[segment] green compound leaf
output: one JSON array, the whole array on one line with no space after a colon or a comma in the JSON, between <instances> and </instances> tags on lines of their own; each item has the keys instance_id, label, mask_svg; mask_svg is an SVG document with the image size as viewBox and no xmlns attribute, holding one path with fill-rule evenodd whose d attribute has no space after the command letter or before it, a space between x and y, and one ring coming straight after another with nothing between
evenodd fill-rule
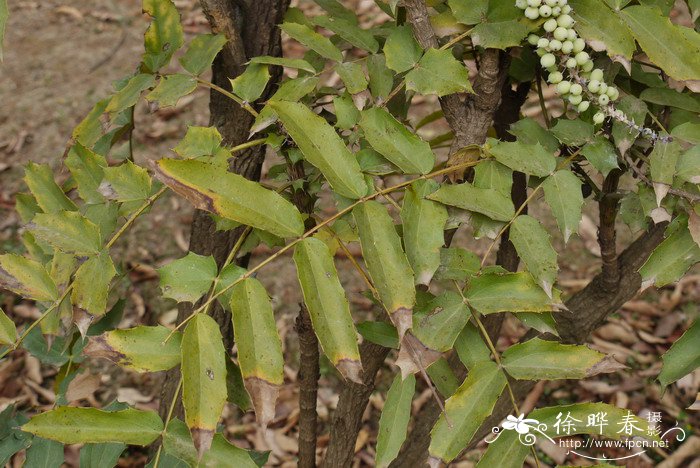
<instances>
[{"instance_id":1,"label":"green compound leaf","mask_svg":"<svg viewBox=\"0 0 700 468\"><path fill-rule=\"evenodd\" d=\"M392 70L398 73L404 72L414 67L418 62L422 55L422 50L414 38L410 26L404 25L393 29L387 38L383 50L386 57L386 65Z\"/></svg>"},{"instance_id":2,"label":"green compound leaf","mask_svg":"<svg viewBox=\"0 0 700 468\"><path fill-rule=\"evenodd\" d=\"M558 269L557 258L557 253L551 245L549 234L536 218L526 215L519 215L510 226L510 240L529 271L548 296L552 297L552 288L557 276Z\"/></svg>"},{"instance_id":3,"label":"green compound leaf","mask_svg":"<svg viewBox=\"0 0 700 468\"><path fill-rule=\"evenodd\" d=\"M314 23L333 32L354 46L372 53L376 53L379 48L379 44L373 36L371 32L360 28L357 24L356 19L354 22L341 18L335 17L331 15L325 15L323 16L318 16L313 19Z\"/></svg>"},{"instance_id":4,"label":"green compound leaf","mask_svg":"<svg viewBox=\"0 0 700 468\"><path fill-rule=\"evenodd\" d=\"M315 90L316 86L319 82L319 78L314 76L306 76L289 80L282 83L274 95L270 98L269 102L283 101L296 102L300 100ZM269 106L265 106L258 115L251 129L251 134L254 134L274 123L278 118L277 113Z\"/></svg>"},{"instance_id":5,"label":"green compound leaf","mask_svg":"<svg viewBox=\"0 0 700 468\"><path fill-rule=\"evenodd\" d=\"M191 41L187 51L179 60L184 69L195 75L200 75L210 67L219 51L223 48L227 41L226 37L222 34L205 34L197 36Z\"/></svg>"},{"instance_id":6,"label":"green compound leaf","mask_svg":"<svg viewBox=\"0 0 700 468\"><path fill-rule=\"evenodd\" d=\"M582 208L584 201L581 189L581 180L569 170L561 170L556 172L545 180L543 184L543 188L546 202L550 207L566 243L569 239L572 233L578 232L578 228L582 217Z\"/></svg>"},{"instance_id":7,"label":"green compound leaf","mask_svg":"<svg viewBox=\"0 0 700 468\"><path fill-rule=\"evenodd\" d=\"M103 193L108 193L108 198L116 200L120 202L142 202L149 198L152 188L152 182L150 177L145 169L136 165L132 161L128 161L118 166L108 167L104 169L104 178L106 182L100 188Z\"/></svg>"},{"instance_id":8,"label":"green compound leaf","mask_svg":"<svg viewBox=\"0 0 700 468\"><path fill-rule=\"evenodd\" d=\"M424 141L418 136L410 131L383 108L372 108L362 111L359 124L363 131L367 140L374 149L407 174L426 174L431 171L435 163L435 157L428 143Z\"/></svg>"},{"instance_id":9,"label":"green compound leaf","mask_svg":"<svg viewBox=\"0 0 700 468\"><path fill-rule=\"evenodd\" d=\"M68 168L76 182L79 195L87 204L98 204L104 202L104 197L99 190L100 185L104 176L104 169L107 165L105 158L80 144L76 143L69 151L64 163Z\"/></svg>"},{"instance_id":10,"label":"green compound leaf","mask_svg":"<svg viewBox=\"0 0 700 468\"><path fill-rule=\"evenodd\" d=\"M401 219L403 223L403 238L407 257L414 272L416 284L429 285L433 276L440 265L441 257L441 249L444 242L444 228L448 218L448 213L444 206L436 202L423 198L438 188L437 182L430 180L421 180L413 183L406 190L401 213Z\"/></svg>"},{"instance_id":11,"label":"green compound leaf","mask_svg":"<svg viewBox=\"0 0 700 468\"><path fill-rule=\"evenodd\" d=\"M553 299L549 298L545 292L538 286L530 274L526 272L501 274L497 273L488 273L472 278L465 294L470 306L474 308L482 314L487 314L501 312L549 312L557 310L560 306L559 291L553 289Z\"/></svg>"},{"instance_id":12,"label":"green compound leaf","mask_svg":"<svg viewBox=\"0 0 700 468\"><path fill-rule=\"evenodd\" d=\"M54 213L38 213L28 226L36 238L48 243L56 249L64 252L79 255L93 255L99 252L102 246L102 242L99 227L77 212L73 211L61 211Z\"/></svg>"},{"instance_id":13,"label":"green compound leaf","mask_svg":"<svg viewBox=\"0 0 700 468\"><path fill-rule=\"evenodd\" d=\"M4 311L0 307L0 344L6 345L13 344L17 338L17 334L16 327L13 321L6 315Z\"/></svg>"},{"instance_id":14,"label":"green compound leaf","mask_svg":"<svg viewBox=\"0 0 700 468\"><path fill-rule=\"evenodd\" d=\"M556 167L556 160L553 154L545 149L540 143L532 144L526 144L519 142L501 142L489 149L490 154L494 156L499 162L514 170L539 177L543 177L552 173Z\"/></svg>"},{"instance_id":15,"label":"green compound leaf","mask_svg":"<svg viewBox=\"0 0 700 468\"><path fill-rule=\"evenodd\" d=\"M354 326L345 292L340 282L330 251L324 242L315 238L307 238L297 244L293 256L305 303L307 306L313 327L324 353L345 378L360 383L362 370L357 342L357 333Z\"/></svg>"},{"instance_id":16,"label":"green compound leaf","mask_svg":"<svg viewBox=\"0 0 700 468\"><path fill-rule=\"evenodd\" d=\"M382 302L402 338L406 330L411 327L412 321L411 317L415 299L414 277L409 263L401 246L401 241L396 231L391 217L384 206L375 201L368 201L353 208L353 215L358 228L364 261Z\"/></svg>"},{"instance_id":17,"label":"green compound leaf","mask_svg":"<svg viewBox=\"0 0 700 468\"><path fill-rule=\"evenodd\" d=\"M700 347L697 346L700 341L700 320L696 320L693 324L671 347L662 357L663 365L661 372L658 377L659 382L665 387L697 369L700 365Z\"/></svg>"},{"instance_id":18,"label":"green compound leaf","mask_svg":"<svg viewBox=\"0 0 700 468\"><path fill-rule=\"evenodd\" d=\"M332 127L322 118L314 113L305 105L292 102L272 102L268 104L277 114L290 135L302 152L306 160L320 170L329 182L334 191L347 198L357 199L365 195L368 190L358 162Z\"/></svg>"},{"instance_id":19,"label":"green compound leaf","mask_svg":"<svg viewBox=\"0 0 700 468\"><path fill-rule=\"evenodd\" d=\"M214 468L226 466L232 466L244 468L258 468L249 452L234 445L227 441L222 434L215 434L210 449L200 458L194 446L191 436L185 423L177 419L172 419L163 437L163 446L166 453L186 462L190 466Z\"/></svg>"},{"instance_id":20,"label":"green compound leaf","mask_svg":"<svg viewBox=\"0 0 700 468\"><path fill-rule=\"evenodd\" d=\"M306 71L315 75L316 71L312 65L305 60L270 56L256 56L251 59L250 63L274 65Z\"/></svg>"},{"instance_id":21,"label":"green compound leaf","mask_svg":"<svg viewBox=\"0 0 700 468\"><path fill-rule=\"evenodd\" d=\"M184 138L172 149L183 158L197 158L203 156L207 156L214 155L220 147L223 139L221 135L216 127L209 127L189 126Z\"/></svg>"},{"instance_id":22,"label":"green compound leaf","mask_svg":"<svg viewBox=\"0 0 700 468\"><path fill-rule=\"evenodd\" d=\"M163 292L163 296L174 299L179 302L189 302L194 303L210 289L217 275L217 266L213 256L202 256L190 251L186 256L157 269L160 276L160 286Z\"/></svg>"},{"instance_id":23,"label":"green compound leaf","mask_svg":"<svg viewBox=\"0 0 700 468\"><path fill-rule=\"evenodd\" d=\"M258 183L250 181L237 174L225 171L215 165L193 160L160 159L155 165L157 177L177 193L183 196L197 208L214 213L225 218L266 231L281 237L296 237L301 235L304 231L301 215L294 205L275 192L264 188Z\"/></svg>"},{"instance_id":24,"label":"green compound leaf","mask_svg":"<svg viewBox=\"0 0 700 468\"><path fill-rule=\"evenodd\" d=\"M634 39L628 28L618 15L611 10L605 5L596 0L571 0L570 4L573 10L572 15L576 21L575 26L576 31L585 39L590 47L596 51L606 50L609 56L613 58L620 56L630 60L635 50Z\"/></svg>"},{"instance_id":25,"label":"green compound leaf","mask_svg":"<svg viewBox=\"0 0 700 468\"><path fill-rule=\"evenodd\" d=\"M56 183L53 177L53 172L49 166L45 164L37 164L30 162L25 166L25 175L24 180L31 192L34 196L39 207L46 213L53 213L64 210L68 211L72 211L77 209L74 203L68 198L60 187Z\"/></svg>"},{"instance_id":26,"label":"green compound leaf","mask_svg":"<svg viewBox=\"0 0 700 468\"><path fill-rule=\"evenodd\" d=\"M511 198L500 191L496 189L479 188L467 183L455 184L443 185L435 192L427 196L427 198L444 204L483 214L494 220L501 221L508 221L515 215L515 210Z\"/></svg>"},{"instance_id":27,"label":"green compound leaf","mask_svg":"<svg viewBox=\"0 0 700 468\"><path fill-rule=\"evenodd\" d=\"M450 94L464 92L474 93L465 66L457 61L449 50L441 50L430 48L418 63L406 76L406 88L422 94L434 94L440 97Z\"/></svg>"},{"instance_id":28,"label":"green compound leaf","mask_svg":"<svg viewBox=\"0 0 700 468\"><path fill-rule=\"evenodd\" d=\"M502 356L502 363L507 372L516 379L543 380L568 379L581 379L595 375L602 372L611 372L620 368L620 365L600 365L605 361L606 356L585 346L575 345L567 345L552 341L546 341L538 338L534 338L523 343L514 345L507 349Z\"/></svg>"},{"instance_id":29,"label":"green compound leaf","mask_svg":"<svg viewBox=\"0 0 700 468\"><path fill-rule=\"evenodd\" d=\"M270 74L268 69L268 65L256 63L250 63L243 73L234 79L230 80L231 84L232 92L246 102L253 102L261 96L270 78Z\"/></svg>"},{"instance_id":30,"label":"green compound leaf","mask_svg":"<svg viewBox=\"0 0 700 468\"><path fill-rule=\"evenodd\" d=\"M104 111L116 114L134 106L137 102L142 92L156 85L154 75L142 73L144 74L138 74L129 79L125 86L114 94Z\"/></svg>"},{"instance_id":31,"label":"green compound leaf","mask_svg":"<svg viewBox=\"0 0 700 468\"><path fill-rule=\"evenodd\" d=\"M581 149L581 153L593 166L596 169L605 176L607 176L611 170L619 168L617 158L617 154L613 145L608 139L602 136L596 136L592 141L588 143Z\"/></svg>"},{"instance_id":32,"label":"green compound leaf","mask_svg":"<svg viewBox=\"0 0 700 468\"><path fill-rule=\"evenodd\" d=\"M340 62L343 58L342 54L338 48L327 38L317 33L307 26L302 24L285 22L279 28L294 39L316 52L323 57Z\"/></svg>"},{"instance_id":33,"label":"green compound leaf","mask_svg":"<svg viewBox=\"0 0 700 468\"><path fill-rule=\"evenodd\" d=\"M143 11L152 17L152 21L144 36L145 53L143 57L143 64L148 72L154 73L169 63L172 56L184 43L183 32L179 14L174 4L169 0L143 0Z\"/></svg>"},{"instance_id":34,"label":"green compound leaf","mask_svg":"<svg viewBox=\"0 0 700 468\"><path fill-rule=\"evenodd\" d=\"M470 315L469 309L459 294L451 291L446 291L423 306L417 307L413 316L413 333L425 346L436 351L445 352L452 348L459 334L468 322Z\"/></svg>"},{"instance_id":35,"label":"green compound leaf","mask_svg":"<svg viewBox=\"0 0 700 468\"><path fill-rule=\"evenodd\" d=\"M270 300L264 287L257 279L247 278L235 285L232 292L231 307L233 318L234 336L238 349L238 360L246 388L252 400L258 422L265 426L274 418L277 396L284 379L282 347L276 325Z\"/></svg>"},{"instance_id":36,"label":"green compound leaf","mask_svg":"<svg viewBox=\"0 0 700 468\"><path fill-rule=\"evenodd\" d=\"M516 20L506 20L508 21L486 22L480 23L474 27L470 35L474 44L485 48L506 49L509 47L519 46L527 34L531 30L528 26Z\"/></svg>"},{"instance_id":37,"label":"green compound leaf","mask_svg":"<svg viewBox=\"0 0 700 468\"><path fill-rule=\"evenodd\" d=\"M472 252L462 248L456 247L451 247L447 248L442 248L440 254L440 266L435 274L435 278L460 281L464 281L470 276L477 273L480 268L480 260L478 256Z\"/></svg>"},{"instance_id":38,"label":"green compound leaf","mask_svg":"<svg viewBox=\"0 0 700 468\"><path fill-rule=\"evenodd\" d=\"M351 94L357 94L367 89L368 81L361 65L351 62L340 63L336 68L336 71L345 85L347 92Z\"/></svg>"},{"instance_id":39,"label":"green compound leaf","mask_svg":"<svg viewBox=\"0 0 700 468\"><path fill-rule=\"evenodd\" d=\"M74 317L83 335L95 317L106 314L109 289L112 278L117 274L111 258L107 252L103 252L99 255L90 258L79 267L75 274L74 285L71 295L71 300L74 306L78 310L74 311Z\"/></svg>"},{"instance_id":40,"label":"green compound leaf","mask_svg":"<svg viewBox=\"0 0 700 468\"><path fill-rule=\"evenodd\" d=\"M673 181L674 176L676 172L676 165L682 150L678 142L673 141L669 142L656 142L649 158L650 174L656 198L657 205L660 206L661 202L668 192Z\"/></svg>"},{"instance_id":41,"label":"green compound leaf","mask_svg":"<svg viewBox=\"0 0 700 468\"><path fill-rule=\"evenodd\" d=\"M183 74L175 74L163 76L158 84L150 93L145 96L147 100L153 102L158 102L159 107L168 107L177 105L179 99L193 92L197 86L197 81L191 76Z\"/></svg>"},{"instance_id":42,"label":"green compound leaf","mask_svg":"<svg viewBox=\"0 0 700 468\"><path fill-rule=\"evenodd\" d=\"M408 426L411 414L411 405L415 390L416 379L414 375L408 375L404 381L399 373L395 378L389 390L381 413L377 438L376 461L376 467L387 467L396 458L403 443L406 438Z\"/></svg>"},{"instance_id":43,"label":"green compound leaf","mask_svg":"<svg viewBox=\"0 0 700 468\"><path fill-rule=\"evenodd\" d=\"M673 78L680 81L687 80L691 81L700 79L700 44L694 31L671 23L670 19L655 8L641 5L628 7L620 12L621 17L627 24L638 43L651 60Z\"/></svg>"},{"instance_id":44,"label":"green compound leaf","mask_svg":"<svg viewBox=\"0 0 700 468\"><path fill-rule=\"evenodd\" d=\"M492 412L496 402L504 388L506 383L506 378L504 374L495 363L489 361L477 364L471 368L466 379L453 395L445 403L445 413L441 414L431 432L431 440L429 448L429 455L434 462L439 461L449 463L464 449L472 438L481 424Z\"/></svg>"},{"instance_id":45,"label":"green compound leaf","mask_svg":"<svg viewBox=\"0 0 700 468\"><path fill-rule=\"evenodd\" d=\"M181 369L183 381L182 389L182 398L186 422L200 458L211 446L216 427L227 399L225 351L219 327L215 320L202 312L194 316L188 323L183 334L181 346Z\"/></svg>"},{"instance_id":46,"label":"green compound leaf","mask_svg":"<svg viewBox=\"0 0 700 468\"><path fill-rule=\"evenodd\" d=\"M22 426L22 430L43 438L54 440L67 444L88 443L119 442L127 444L144 446L148 445L158 438L163 430L163 424L157 413L153 411L144 411L131 408L119 411L109 412L92 408L60 407L35 416L28 422Z\"/></svg>"},{"instance_id":47,"label":"green compound leaf","mask_svg":"<svg viewBox=\"0 0 700 468\"><path fill-rule=\"evenodd\" d=\"M642 290L653 284L659 288L680 279L691 266L700 261L700 248L691 235L687 225L687 220L683 220L654 250L639 272L642 277Z\"/></svg>"},{"instance_id":48,"label":"green compound leaf","mask_svg":"<svg viewBox=\"0 0 700 468\"><path fill-rule=\"evenodd\" d=\"M0 287L6 289L24 297L40 301L52 301L58 299L58 291L56 285L43 265L33 260L14 254L0 255Z\"/></svg>"},{"instance_id":49,"label":"green compound leaf","mask_svg":"<svg viewBox=\"0 0 700 468\"><path fill-rule=\"evenodd\" d=\"M171 335L171 330L163 326L140 326L130 329L109 331L97 336L91 336L84 350L84 354L91 357L107 359L122 367L140 372L156 372L170 369L180 364L182 333L176 332Z\"/></svg>"}]
</instances>

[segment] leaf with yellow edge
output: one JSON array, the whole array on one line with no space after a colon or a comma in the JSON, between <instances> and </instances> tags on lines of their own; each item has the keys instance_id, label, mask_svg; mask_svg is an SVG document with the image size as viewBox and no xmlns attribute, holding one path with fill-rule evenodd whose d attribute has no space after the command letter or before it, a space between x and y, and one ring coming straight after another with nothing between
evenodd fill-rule
<instances>
[{"instance_id":1,"label":"leaf with yellow edge","mask_svg":"<svg viewBox=\"0 0 700 468\"><path fill-rule=\"evenodd\" d=\"M17 334L16 327L13 321L6 315L4 311L0 307L0 344L8 345L14 343L17 338Z\"/></svg>"},{"instance_id":2,"label":"leaf with yellow edge","mask_svg":"<svg viewBox=\"0 0 700 468\"><path fill-rule=\"evenodd\" d=\"M284 379L283 370L284 362L281 342L277 329L270 300L264 287L259 281L253 278L248 278L233 286L231 305L235 340L238 350L238 359L245 385L251 397L258 421L261 425L266 426L274 416L277 396Z\"/></svg>"},{"instance_id":3,"label":"leaf with yellow edge","mask_svg":"<svg viewBox=\"0 0 700 468\"><path fill-rule=\"evenodd\" d=\"M183 381L183 391L182 396L186 422L200 458L210 447L218 422L227 399L226 372L226 355L218 324L208 314L198 313L189 321L183 335L181 349L181 369Z\"/></svg>"},{"instance_id":4,"label":"leaf with yellow edge","mask_svg":"<svg viewBox=\"0 0 700 468\"><path fill-rule=\"evenodd\" d=\"M0 288L6 289L26 298L42 301L51 301L58 298L58 292L57 287L44 266L38 262L16 254L0 255Z\"/></svg>"}]
</instances>

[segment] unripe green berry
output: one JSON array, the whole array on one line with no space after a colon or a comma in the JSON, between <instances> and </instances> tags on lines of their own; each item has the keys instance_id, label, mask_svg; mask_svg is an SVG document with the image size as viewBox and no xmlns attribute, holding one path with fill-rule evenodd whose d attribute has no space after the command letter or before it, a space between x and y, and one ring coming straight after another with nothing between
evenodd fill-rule
<instances>
[{"instance_id":1,"label":"unripe green berry","mask_svg":"<svg viewBox=\"0 0 700 468\"><path fill-rule=\"evenodd\" d=\"M601 112L596 112L598 113L594 114L593 119L594 124L599 125L603 123L605 119L605 114Z\"/></svg>"},{"instance_id":2,"label":"unripe green berry","mask_svg":"<svg viewBox=\"0 0 700 468\"><path fill-rule=\"evenodd\" d=\"M551 16L552 14L552 8L546 5L541 5L538 10L541 17L546 18Z\"/></svg>"},{"instance_id":3,"label":"unripe green berry","mask_svg":"<svg viewBox=\"0 0 700 468\"><path fill-rule=\"evenodd\" d=\"M566 80L561 80L557 85L556 89L559 94L563 95L569 92L571 86L571 82Z\"/></svg>"},{"instance_id":4,"label":"unripe green berry","mask_svg":"<svg viewBox=\"0 0 700 468\"><path fill-rule=\"evenodd\" d=\"M590 57L588 53L584 51L580 51L582 52L577 53L575 57L576 61L578 65L583 65L587 62L589 61Z\"/></svg>"},{"instance_id":5,"label":"unripe green berry","mask_svg":"<svg viewBox=\"0 0 700 468\"><path fill-rule=\"evenodd\" d=\"M557 22L560 27L567 28L567 29L572 27L574 23L574 22L573 18L569 15L565 14L561 14L557 19Z\"/></svg>"},{"instance_id":6,"label":"unripe green berry","mask_svg":"<svg viewBox=\"0 0 700 468\"><path fill-rule=\"evenodd\" d=\"M547 48L549 44L550 41L546 38L542 37L543 38L539 38L539 39L536 45L537 45L538 48Z\"/></svg>"},{"instance_id":7,"label":"unripe green berry","mask_svg":"<svg viewBox=\"0 0 700 468\"><path fill-rule=\"evenodd\" d=\"M558 0L544 0L544 3L549 6L552 7L553 7L557 6L558 2Z\"/></svg>"},{"instance_id":8,"label":"unripe green berry","mask_svg":"<svg viewBox=\"0 0 700 468\"><path fill-rule=\"evenodd\" d=\"M603 80L604 76L603 70L599 69L595 69L591 71L591 80L595 80L599 81L599 82Z\"/></svg>"},{"instance_id":9,"label":"unripe green berry","mask_svg":"<svg viewBox=\"0 0 700 468\"><path fill-rule=\"evenodd\" d=\"M619 92L617 88L611 86L606 90L606 94L610 97L609 98L614 101L615 100L619 97Z\"/></svg>"},{"instance_id":10,"label":"unripe green berry","mask_svg":"<svg viewBox=\"0 0 700 468\"><path fill-rule=\"evenodd\" d=\"M542 1L540 0L527 0L528 6L533 7L538 7L541 5Z\"/></svg>"},{"instance_id":11,"label":"unripe green berry","mask_svg":"<svg viewBox=\"0 0 700 468\"><path fill-rule=\"evenodd\" d=\"M606 94L608 87L608 86L605 82L601 82L599 91L597 92L600 94Z\"/></svg>"},{"instance_id":12,"label":"unripe green berry","mask_svg":"<svg viewBox=\"0 0 700 468\"><path fill-rule=\"evenodd\" d=\"M558 0L558 6L563 7L567 5L568 4L568 0Z\"/></svg>"},{"instance_id":13,"label":"unripe green berry","mask_svg":"<svg viewBox=\"0 0 700 468\"><path fill-rule=\"evenodd\" d=\"M557 84L561 82L563 78L562 72L556 71L548 75L548 82L552 84Z\"/></svg>"},{"instance_id":14,"label":"unripe green berry","mask_svg":"<svg viewBox=\"0 0 700 468\"><path fill-rule=\"evenodd\" d=\"M591 60L590 60L586 62L582 67L583 72L589 72L593 69L594 65L593 61Z\"/></svg>"},{"instance_id":15,"label":"unripe green berry","mask_svg":"<svg viewBox=\"0 0 700 468\"><path fill-rule=\"evenodd\" d=\"M577 65L577 61L574 59L576 58L569 58L566 62L565 64L567 68L575 68Z\"/></svg>"},{"instance_id":16,"label":"unripe green berry","mask_svg":"<svg viewBox=\"0 0 700 468\"><path fill-rule=\"evenodd\" d=\"M515 2L516 7L523 10L527 8L529 6L527 2L527 0L516 0L516 4Z\"/></svg>"},{"instance_id":17,"label":"unripe green berry","mask_svg":"<svg viewBox=\"0 0 700 468\"><path fill-rule=\"evenodd\" d=\"M549 18L543 25L543 29L547 32L553 32L557 27L557 22L554 18Z\"/></svg>"},{"instance_id":18,"label":"unripe green berry","mask_svg":"<svg viewBox=\"0 0 700 468\"><path fill-rule=\"evenodd\" d=\"M538 8L533 7L529 7L525 10L524 15L529 19L534 20L538 18L539 18L539 12Z\"/></svg>"},{"instance_id":19,"label":"unripe green berry","mask_svg":"<svg viewBox=\"0 0 700 468\"><path fill-rule=\"evenodd\" d=\"M547 67L546 70L549 73L553 73L558 71L558 67L556 64L550 67Z\"/></svg>"},{"instance_id":20,"label":"unripe green berry","mask_svg":"<svg viewBox=\"0 0 700 468\"><path fill-rule=\"evenodd\" d=\"M568 97L569 102L573 105L577 105L581 103L582 101L582 96L580 95L576 95L570 94L569 99Z\"/></svg>"},{"instance_id":21,"label":"unripe green berry","mask_svg":"<svg viewBox=\"0 0 700 468\"><path fill-rule=\"evenodd\" d=\"M603 94L598 97L598 103L602 106L604 106L608 104L610 100L609 96L607 94Z\"/></svg>"},{"instance_id":22,"label":"unripe green berry","mask_svg":"<svg viewBox=\"0 0 700 468\"><path fill-rule=\"evenodd\" d=\"M527 39L529 44L535 46L537 45L540 38L540 37L535 34L530 34Z\"/></svg>"},{"instance_id":23,"label":"unripe green berry","mask_svg":"<svg viewBox=\"0 0 700 468\"><path fill-rule=\"evenodd\" d=\"M590 106L590 102L588 101L583 101L579 103L577 109L578 112L581 113L585 112L589 107Z\"/></svg>"},{"instance_id":24,"label":"unripe green berry","mask_svg":"<svg viewBox=\"0 0 700 468\"><path fill-rule=\"evenodd\" d=\"M549 49L553 51L557 51L561 50L562 44L562 42L555 39L554 39L550 41L549 45Z\"/></svg>"},{"instance_id":25,"label":"unripe green berry","mask_svg":"<svg viewBox=\"0 0 700 468\"><path fill-rule=\"evenodd\" d=\"M542 48L537 48L536 50L536 54L540 57L544 56L547 52L546 49Z\"/></svg>"},{"instance_id":26,"label":"unripe green berry","mask_svg":"<svg viewBox=\"0 0 700 468\"><path fill-rule=\"evenodd\" d=\"M578 38L578 34L577 33L573 28L569 28L567 31L567 40L573 41Z\"/></svg>"},{"instance_id":27,"label":"unripe green berry","mask_svg":"<svg viewBox=\"0 0 700 468\"><path fill-rule=\"evenodd\" d=\"M558 40L563 41L567 39L568 35L568 30L562 27L558 27L554 30L553 34L554 38Z\"/></svg>"},{"instance_id":28,"label":"unripe green berry","mask_svg":"<svg viewBox=\"0 0 700 468\"><path fill-rule=\"evenodd\" d=\"M581 85L577 83L575 83L570 87L570 91L569 92L573 95L579 95L581 94L583 90Z\"/></svg>"},{"instance_id":29,"label":"unripe green berry","mask_svg":"<svg viewBox=\"0 0 700 468\"><path fill-rule=\"evenodd\" d=\"M553 54L549 53L548 53L541 57L540 62L543 67L549 67L553 66L556 62L556 58Z\"/></svg>"},{"instance_id":30,"label":"unripe green berry","mask_svg":"<svg viewBox=\"0 0 700 468\"><path fill-rule=\"evenodd\" d=\"M566 54L568 54L572 52L573 48L573 44L571 41L567 40L563 42L562 45L561 51Z\"/></svg>"},{"instance_id":31,"label":"unripe green berry","mask_svg":"<svg viewBox=\"0 0 700 468\"><path fill-rule=\"evenodd\" d=\"M593 79L588 82L587 86L589 91L593 93L597 93L600 89L600 81ZM592 78L592 74L591 77Z\"/></svg>"},{"instance_id":32,"label":"unripe green berry","mask_svg":"<svg viewBox=\"0 0 700 468\"><path fill-rule=\"evenodd\" d=\"M576 53L583 51L585 48L585 42L582 38L578 38L573 41L573 52Z\"/></svg>"},{"instance_id":33,"label":"unripe green berry","mask_svg":"<svg viewBox=\"0 0 700 468\"><path fill-rule=\"evenodd\" d=\"M561 12L561 8L558 6L556 6L552 8L552 15L555 17L559 16Z\"/></svg>"},{"instance_id":34,"label":"unripe green berry","mask_svg":"<svg viewBox=\"0 0 700 468\"><path fill-rule=\"evenodd\" d=\"M569 14L572 10L572 9L570 5L563 5L565 6L561 7L561 12L564 14Z\"/></svg>"}]
</instances>

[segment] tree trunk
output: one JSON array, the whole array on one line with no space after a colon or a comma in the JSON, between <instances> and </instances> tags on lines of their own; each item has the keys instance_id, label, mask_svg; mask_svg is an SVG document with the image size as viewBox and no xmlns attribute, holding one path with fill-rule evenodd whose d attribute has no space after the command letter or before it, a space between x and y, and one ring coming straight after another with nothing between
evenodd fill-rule
<instances>
[{"instance_id":1,"label":"tree trunk","mask_svg":"<svg viewBox=\"0 0 700 468\"><path fill-rule=\"evenodd\" d=\"M234 78L244 71L246 62L253 57L261 55L280 56L282 51L279 25L289 4L289 0L261 0L251 1L215 0L201 0L202 8L209 21L213 32L224 34L229 40L212 65L212 83L230 91L230 78ZM237 145L248 140L250 129L254 120L253 116L232 100L212 89L210 96L210 125L215 126L222 135L224 144ZM220 266L224 261L242 232L242 228L229 231L216 231L214 223L208 213L196 209L191 227L190 251L203 255L212 255ZM231 163L231 170L251 180L259 180L264 156L264 146L256 146L236 154ZM227 351L231 349L233 340L230 315L216 303L208 312L219 324ZM167 372L164 383L160 407L161 416L165 417L179 380L180 372L177 368ZM264 101L273 93L282 70L276 67L271 70L272 77L265 92L260 99ZM179 305L178 323L192 312L193 306ZM175 415L182 416L182 407L178 405Z\"/></svg>"}]
</instances>

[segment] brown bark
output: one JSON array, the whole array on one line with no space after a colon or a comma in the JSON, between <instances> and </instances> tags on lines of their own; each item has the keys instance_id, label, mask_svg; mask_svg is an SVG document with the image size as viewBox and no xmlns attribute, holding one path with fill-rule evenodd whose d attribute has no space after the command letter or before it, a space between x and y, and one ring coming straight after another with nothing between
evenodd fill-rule
<instances>
[{"instance_id":1,"label":"brown bark","mask_svg":"<svg viewBox=\"0 0 700 468\"><path fill-rule=\"evenodd\" d=\"M227 0L201 0L201 5L214 33L223 33L229 40L212 65L212 83L230 91L230 79L242 73L249 58L260 55L281 55L280 31L277 27L288 7L289 0L264 0L235 2ZM246 142L254 118L237 103L213 90L210 95L210 125L216 126L228 146ZM214 223L208 213L196 209L191 227L190 251L203 255L213 255L219 265L224 262L233 245L242 233L242 229L216 232ZM232 161L231 170L251 180L259 180L265 147L257 146L238 153ZM233 344L230 315L216 303L208 312L218 323L222 332L226 349L230 350ZM164 382L160 408L161 417L165 417L179 379L179 367L167 372ZM270 84L261 98L263 100L270 96L281 70L273 70ZM193 307L182 303L179 308L178 323L192 312ZM179 404L175 415L182 417L182 408Z\"/></svg>"},{"instance_id":2,"label":"brown bark","mask_svg":"<svg viewBox=\"0 0 700 468\"><path fill-rule=\"evenodd\" d=\"M296 329L299 337L300 359L299 371L297 381L299 388L299 435L298 468L314 468L316 464L317 424L317 404L318 380L320 376L318 340L314 332L308 311L304 304L300 304L300 311L296 321Z\"/></svg>"}]
</instances>

